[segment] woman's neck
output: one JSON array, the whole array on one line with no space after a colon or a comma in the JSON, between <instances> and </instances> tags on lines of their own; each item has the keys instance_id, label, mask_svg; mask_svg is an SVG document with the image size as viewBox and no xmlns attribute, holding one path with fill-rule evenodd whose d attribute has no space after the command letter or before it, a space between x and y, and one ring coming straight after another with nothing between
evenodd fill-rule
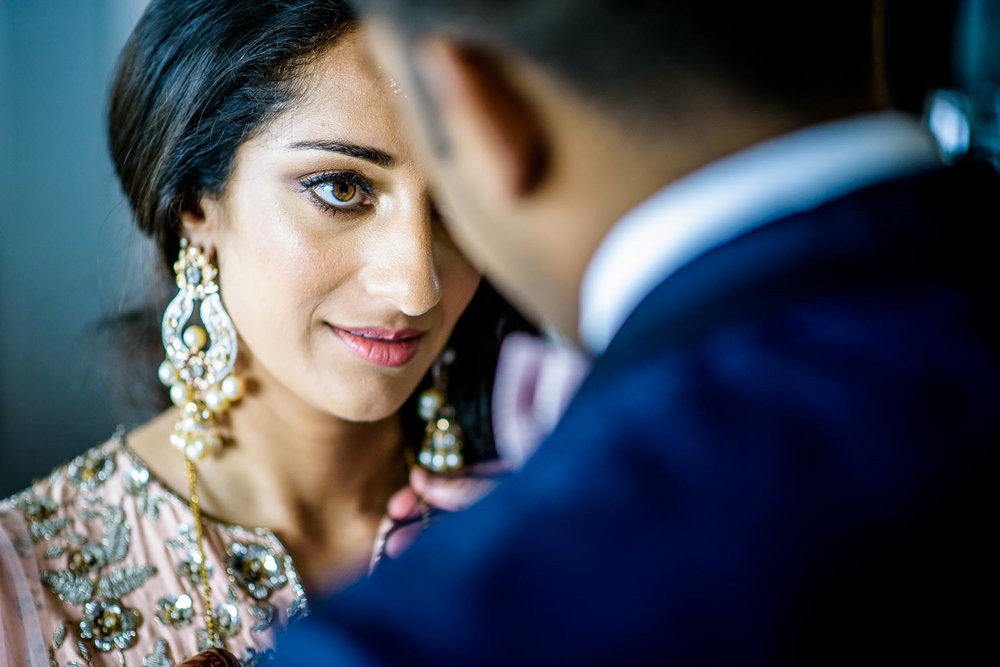
<instances>
[{"instance_id":1,"label":"woman's neck","mask_svg":"<svg viewBox=\"0 0 1000 667\"><path fill-rule=\"evenodd\" d=\"M360 573L368 560L377 527L390 495L406 482L406 468L403 456L401 425L397 414L375 423L348 422L311 407L282 388L264 385L251 392L227 414L231 439L218 456L208 458L198 465L201 504L206 514L229 523L274 530L292 555L301 576L309 583L326 585ZM163 481L187 497L182 456L167 443L180 412L173 408L132 434L129 443Z\"/></svg>"},{"instance_id":2,"label":"woman's neck","mask_svg":"<svg viewBox=\"0 0 1000 667\"><path fill-rule=\"evenodd\" d=\"M288 530L308 514L328 515L332 511L348 511L356 513L384 513L383 493L388 483L405 479L401 425L397 414L376 422L351 422L332 416L276 391L262 390L248 396L229 412L231 440L217 458L206 460L201 466L206 492L217 493L220 501L237 492L241 496L230 511L249 513L252 507L258 524ZM228 482L223 488L213 489L213 483Z\"/></svg>"}]
</instances>

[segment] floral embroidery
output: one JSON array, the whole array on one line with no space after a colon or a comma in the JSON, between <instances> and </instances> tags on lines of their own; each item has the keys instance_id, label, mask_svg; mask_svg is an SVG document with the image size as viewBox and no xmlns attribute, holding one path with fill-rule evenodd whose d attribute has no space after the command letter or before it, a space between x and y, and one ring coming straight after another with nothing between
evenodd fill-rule
<instances>
[{"instance_id":1,"label":"floral embroidery","mask_svg":"<svg viewBox=\"0 0 1000 667\"><path fill-rule=\"evenodd\" d=\"M156 568L148 565L130 565L110 572L99 580L98 592L102 597L116 599L121 598L139 588L157 572Z\"/></svg>"},{"instance_id":2,"label":"floral embroidery","mask_svg":"<svg viewBox=\"0 0 1000 667\"><path fill-rule=\"evenodd\" d=\"M180 527L179 535L167 541L167 545L182 552L184 558L176 564L176 572L183 579L190 582L194 587L202 587L200 567L201 561L201 555L198 550L193 528L189 526ZM210 579L213 574L213 564L208 562L207 572Z\"/></svg>"},{"instance_id":3,"label":"floral embroidery","mask_svg":"<svg viewBox=\"0 0 1000 667\"><path fill-rule=\"evenodd\" d=\"M141 622L140 614L134 609L123 606L119 601L107 601L91 600L84 605L84 617L79 624L80 637L102 652L109 652L116 648L123 650L131 647L137 642L138 636L137 630Z\"/></svg>"},{"instance_id":4,"label":"floral embroidery","mask_svg":"<svg viewBox=\"0 0 1000 667\"><path fill-rule=\"evenodd\" d=\"M52 647L56 649L60 648L66 636L66 622L60 621L56 626L53 633L52 643Z\"/></svg>"},{"instance_id":5,"label":"floral embroidery","mask_svg":"<svg viewBox=\"0 0 1000 667\"><path fill-rule=\"evenodd\" d=\"M67 549L65 545L57 545L47 550L44 557L48 560L53 560L59 558L65 554Z\"/></svg>"},{"instance_id":6,"label":"floral embroidery","mask_svg":"<svg viewBox=\"0 0 1000 667\"><path fill-rule=\"evenodd\" d=\"M119 438L86 453L7 502L24 516L31 540L13 536L25 556L38 559L41 584L64 604L38 598L38 607L54 614L49 647L53 664L102 664L101 654L114 653L115 664L132 664L139 656L125 657L139 642L141 632L153 649L139 661L146 667L165 667L175 664L168 641L179 632L191 632L199 644L208 639L204 628L191 627L201 621L197 597L201 590L199 559L191 526L182 524L172 540L150 522L161 521L160 503L170 505L170 520L190 518L187 502L164 487ZM214 605L220 636L250 667L270 663L274 653L266 649L275 627L308 610L305 595L291 560L270 532L215 524L210 527L225 552L209 551L209 571L222 566L232 585L224 586L226 601ZM129 559L134 535L142 535L143 548L164 548L171 568L180 574L182 590L172 595L154 587L155 596L129 598L157 578L157 567ZM274 592L291 586L287 595L275 596ZM153 616L157 623L144 623L144 616ZM159 585L176 580L171 573ZM147 636L160 630L165 638Z\"/></svg>"},{"instance_id":7,"label":"floral embroidery","mask_svg":"<svg viewBox=\"0 0 1000 667\"><path fill-rule=\"evenodd\" d=\"M157 496L151 495L149 489L150 471L144 466L134 462L130 468L124 476L124 487L127 494L138 498L140 514L149 516L155 520L159 520L160 512L160 504L163 499Z\"/></svg>"},{"instance_id":8,"label":"floral embroidery","mask_svg":"<svg viewBox=\"0 0 1000 667\"><path fill-rule=\"evenodd\" d=\"M266 602L261 602L255 605L247 605L251 613L256 619L256 622L250 631L254 633L260 633L266 631L272 627L275 621L276 615L276 608L272 605Z\"/></svg>"},{"instance_id":9,"label":"floral embroidery","mask_svg":"<svg viewBox=\"0 0 1000 667\"><path fill-rule=\"evenodd\" d=\"M43 521L30 523L30 531L33 542L38 542L46 540L50 540L62 533L62 532L71 521L67 518L56 517Z\"/></svg>"},{"instance_id":10,"label":"floral embroidery","mask_svg":"<svg viewBox=\"0 0 1000 667\"><path fill-rule=\"evenodd\" d=\"M188 581L194 586L198 587L202 586L200 570L201 556L196 552L192 552L188 558L178 563L176 571L179 576ZM210 562L206 569L210 579L214 571Z\"/></svg>"},{"instance_id":11,"label":"floral embroidery","mask_svg":"<svg viewBox=\"0 0 1000 667\"><path fill-rule=\"evenodd\" d=\"M157 572L152 566L128 566L104 572L105 568L125 559L129 546L131 529L124 521L124 512L120 507L106 506L98 513L103 519L103 532L100 545L90 542L81 536L73 535L68 538L65 547L67 555L67 568L62 570L46 570L41 573L41 580L64 601L78 605L87 601L96 589L102 598L118 599L137 589ZM89 579L93 574L97 580Z\"/></svg>"},{"instance_id":12,"label":"floral embroidery","mask_svg":"<svg viewBox=\"0 0 1000 667\"><path fill-rule=\"evenodd\" d=\"M299 618L304 618L309 615L309 608L307 600L304 596L299 596L291 605L287 613L287 620L289 623Z\"/></svg>"},{"instance_id":13,"label":"floral embroidery","mask_svg":"<svg viewBox=\"0 0 1000 667\"><path fill-rule=\"evenodd\" d=\"M241 659L241 663L246 667L261 667L270 663L276 659L276 655L273 650L269 649L262 651L258 651L253 648L248 648Z\"/></svg>"},{"instance_id":14,"label":"floral embroidery","mask_svg":"<svg viewBox=\"0 0 1000 667\"><path fill-rule=\"evenodd\" d=\"M94 449L74 459L69 465L67 472L68 478L85 491L93 490L102 484L112 475L116 468L116 464L113 455L103 453L100 449Z\"/></svg>"},{"instance_id":15,"label":"floral embroidery","mask_svg":"<svg viewBox=\"0 0 1000 667\"><path fill-rule=\"evenodd\" d=\"M108 562L117 562L122 560L126 557L129 547L131 536L131 528L125 521L124 509L119 506L105 506L102 514L104 529L101 541L101 545L105 553L105 557Z\"/></svg>"},{"instance_id":16,"label":"floral embroidery","mask_svg":"<svg viewBox=\"0 0 1000 667\"><path fill-rule=\"evenodd\" d=\"M175 628L181 627L191 623L193 616L193 602L191 597L185 594L175 596L166 596L159 599L156 604L156 619L165 626Z\"/></svg>"},{"instance_id":17,"label":"floral embroidery","mask_svg":"<svg viewBox=\"0 0 1000 667\"><path fill-rule=\"evenodd\" d=\"M284 568L275 554L262 545L255 543L234 542L228 546L225 562L226 569L232 581L243 588L258 600L267 599L273 591L283 587L287 582Z\"/></svg>"},{"instance_id":18,"label":"floral embroidery","mask_svg":"<svg viewBox=\"0 0 1000 667\"><path fill-rule=\"evenodd\" d=\"M82 605L92 597L94 585L92 581L84 577L80 577L66 570L59 571L47 570L40 573L40 579L47 586L63 601L76 605Z\"/></svg>"},{"instance_id":19,"label":"floral embroidery","mask_svg":"<svg viewBox=\"0 0 1000 667\"><path fill-rule=\"evenodd\" d=\"M170 655L169 644L163 639L158 639L155 644L152 653L145 657L143 661L143 667L172 667L174 662Z\"/></svg>"},{"instance_id":20,"label":"floral embroidery","mask_svg":"<svg viewBox=\"0 0 1000 667\"><path fill-rule=\"evenodd\" d=\"M75 642L75 646L78 654L86 660L90 666L93 663L90 651L89 644L82 639L77 639Z\"/></svg>"},{"instance_id":21,"label":"floral embroidery","mask_svg":"<svg viewBox=\"0 0 1000 667\"><path fill-rule=\"evenodd\" d=\"M26 520L31 523L40 522L44 521L52 517L56 512L58 507L54 500L48 497L39 497L29 493L19 504L22 512Z\"/></svg>"},{"instance_id":22,"label":"floral embroidery","mask_svg":"<svg viewBox=\"0 0 1000 667\"><path fill-rule=\"evenodd\" d=\"M218 605L214 608L215 618L218 625L219 638L228 639L238 634L242 627L237 605L231 602L226 602ZM212 647L209 638L207 629L202 628L197 631L198 643L199 650L204 650Z\"/></svg>"},{"instance_id":23,"label":"floral embroidery","mask_svg":"<svg viewBox=\"0 0 1000 667\"><path fill-rule=\"evenodd\" d=\"M124 477L125 481L125 491L131 495L137 496L145 492L147 487L150 476L148 469L140 466L133 466Z\"/></svg>"},{"instance_id":24,"label":"floral embroidery","mask_svg":"<svg viewBox=\"0 0 1000 667\"><path fill-rule=\"evenodd\" d=\"M92 544L88 542L80 547L71 549L68 553L68 561L67 566L69 571L79 576L83 576L97 572L105 563L104 549L97 545Z\"/></svg>"}]
</instances>

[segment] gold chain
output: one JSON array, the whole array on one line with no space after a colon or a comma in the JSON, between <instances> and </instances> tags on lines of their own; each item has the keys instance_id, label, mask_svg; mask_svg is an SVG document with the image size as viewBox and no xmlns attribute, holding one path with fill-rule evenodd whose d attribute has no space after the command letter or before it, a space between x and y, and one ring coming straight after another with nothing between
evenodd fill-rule
<instances>
[{"instance_id":1,"label":"gold chain","mask_svg":"<svg viewBox=\"0 0 1000 667\"><path fill-rule=\"evenodd\" d=\"M208 639L212 647L222 648L217 629L215 616L211 604L211 587L208 574L208 563L203 541L203 527L199 496L197 489L197 473L196 464L190 459L185 456L186 470L189 489L190 503L194 521L197 547L200 558L199 571L204 593L205 617Z\"/></svg>"}]
</instances>

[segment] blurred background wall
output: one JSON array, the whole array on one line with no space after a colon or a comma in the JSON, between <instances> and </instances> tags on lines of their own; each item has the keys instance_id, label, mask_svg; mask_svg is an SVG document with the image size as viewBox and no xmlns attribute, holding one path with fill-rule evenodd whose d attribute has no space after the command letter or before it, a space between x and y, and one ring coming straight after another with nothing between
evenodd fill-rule
<instances>
[{"instance_id":1,"label":"blurred background wall","mask_svg":"<svg viewBox=\"0 0 1000 667\"><path fill-rule=\"evenodd\" d=\"M107 438L125 414L110 399L110 378L103 372L113 352L94 332L100 318L140 299L147 251L144 241L130 226L127 207L118 189L106 147L106 97L115 60L144 4L143 0L0 0L0 496L5 496L75 454Z\"/></svg>"}]
</instances>

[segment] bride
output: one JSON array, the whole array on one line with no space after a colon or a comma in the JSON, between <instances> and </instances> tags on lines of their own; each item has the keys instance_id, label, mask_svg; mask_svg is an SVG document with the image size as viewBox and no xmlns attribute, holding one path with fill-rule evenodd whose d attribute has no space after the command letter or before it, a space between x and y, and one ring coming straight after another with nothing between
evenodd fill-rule
<instances>
[{"instance_id":1,"label":"bride","mask_svg":"<svg viewBox=\"0 0 1000 667\"><path fill-rule=\"evenodd\" d=\"M162 363L129 367L131 377L159 377L174 406L139 428L118 434L0 505L0 663L24 665L169 665L208 647L223 647L251 665L266 662L274 631L306 608L306 595L361 575L380 549L373 546L390 497L407 484L409 465L448 475L494 454L487 401L500 337L522 323L451 243L391 110L392 96L407 94L365 60L357 26L344 5L326 0L153 0L123 50L112 92L109 118L111 154L138 226L157 242L173 289L158 332Z\"/></svg>"}]
</instances>

